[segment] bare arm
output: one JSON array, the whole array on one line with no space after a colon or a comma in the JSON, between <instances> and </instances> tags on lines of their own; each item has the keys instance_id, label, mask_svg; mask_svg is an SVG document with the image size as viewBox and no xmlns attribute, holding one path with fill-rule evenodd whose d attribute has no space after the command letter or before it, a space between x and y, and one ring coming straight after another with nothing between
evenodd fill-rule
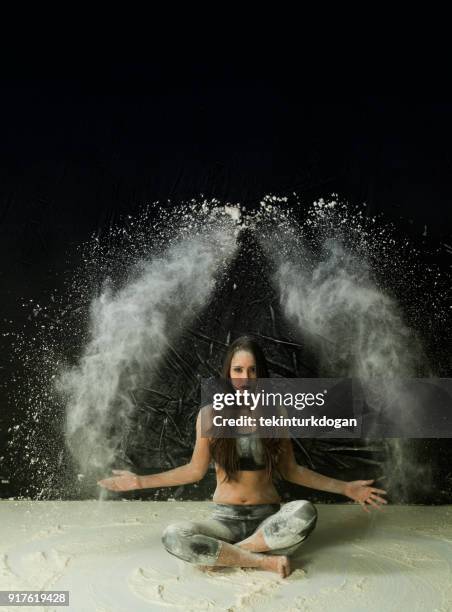
<instances>
[{"instance_id":1,"label":"bare arm","mask_svg":"<svg viewBox=\"0 0 452 612\"><path fill-rule=\"evenodd\" d=\"M211 458L210 454L209 439L201 436L201 411L199 411L196 423L196 441L194 450L191 459L189 463L170 470L156 474L139 476L128 471L124 470L112 470L117 476L111 477L97 482L102 487L115 491L123 491L140 489L145 488L152 488L181 485L196 482L202 479L207 471Z\"/></svg>"},{"instance_id":2,"label":"bare arm","mask_svg":"<svg viewBox=\"0 0 452 612\"><path fill-rule=\"evenodd\" d=\"M346 490L346 482L328 477L297 464L290 437L283 438L283 448L278 465L281 474L287 481L314 489L343 495L347 495ZM287 412L285 407L281 405L278 407L280 415L287 417ZM288 436L290 436L288 430L284 428Z\"/></svg>"},{"instance_id":3,"label":"bare arm","mask_svg":"<svg viewBox=\"0 0 452 612\"><path fill-rule=\"evenodd\" d=\"M382 507L378 504L387 504L387 500L380 496L387 493L385 490L370 486L374 480L367 480L345 481L335 479L323 475L297 464L290 439L285 437L283 440L283 451L280 456L278 467L281 474L288 481L308 487L323 491L340 494L360 503L364 511L369 512L366 503L382 511Z\"/></svg>"},{"instance_id":4,"label":"bare arm","mask_svg":"<svg viewBox=\"0 0 452 612\"><path fill-rule=\"evenodd\" d=\"M279 470L284 478L290 482L318 490L335 493L347 496L346 489L347 482L328 477L311 470L306 467L298 465L295 458L292 445L289 438L283 438L283 448L278 465Z\"/></svg>"},{"instance_id":5,"label":"bare arm","mask_svg":"<svg viewBox=\"0 0 452 612\"><path fill-rule=\"evenodd\" d=\"M150 488L180 485L196 482L202 479L206 473L211 459L210 454L209 439L201 437L201 411L199 411L196 423L196 441L194 450L191 459L189 463L165 472L151 475L139 476L140 488Z\"/></svg>"}]
</instances>

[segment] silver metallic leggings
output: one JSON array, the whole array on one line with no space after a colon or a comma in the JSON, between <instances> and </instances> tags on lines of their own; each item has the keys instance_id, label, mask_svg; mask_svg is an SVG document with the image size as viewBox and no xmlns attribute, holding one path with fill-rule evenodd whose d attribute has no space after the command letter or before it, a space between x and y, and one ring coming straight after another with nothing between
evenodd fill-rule
<instances>
[{"instance_id":1,"label":"silver metallic leggings","mask_svg":"<svg viewBox=\"0 0 452 612\"><path fill-rule=\"evenodd\" d=\"M235 544L248 537L258 530L262 531L264 539L269 549L266 554L278 554L291 555L313 531L317 521L317 511L314 505L306 500L295 500L282 505L278 503L253 505L216 504L212 502L213 512L210 518L197 521L181 521L168 525L163 532L161 540L166 550L171 554L187 562L204 565L214 565L219 555L222 541Z\"/></svg>"}]
</instances>

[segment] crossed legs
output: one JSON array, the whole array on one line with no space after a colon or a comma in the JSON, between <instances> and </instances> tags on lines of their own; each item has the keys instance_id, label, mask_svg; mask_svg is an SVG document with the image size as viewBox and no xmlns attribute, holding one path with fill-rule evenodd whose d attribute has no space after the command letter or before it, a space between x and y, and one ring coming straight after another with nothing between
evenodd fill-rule
<instances>
[{"instance_id":1,"label":"crossed legs","mask_svg":"<svg viewBox=\"0 0 452 612\"><path fill-rule=\"evenodd\" d=\"M213 519L195 522L191 521L183 521L169 525L162 534L162 542L167 551L180 559L203 566L226 566L255 567L279 573L283 577L289 576L291 570L288 556L293 553L314 529L317 519L317 512L314 505L305 500L297 500L283 505L281 509L263 520L249 537L241 540L242 531L236 521L220 521Z\"/></svg>"}]
</instances>

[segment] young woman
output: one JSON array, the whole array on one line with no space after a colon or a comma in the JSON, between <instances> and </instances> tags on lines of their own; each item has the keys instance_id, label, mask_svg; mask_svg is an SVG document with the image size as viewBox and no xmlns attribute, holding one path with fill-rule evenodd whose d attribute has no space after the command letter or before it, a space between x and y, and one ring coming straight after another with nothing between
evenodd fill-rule
<instances>
[{"instance_id":1,"label":"young woman","mask_svg":"<svg viewBox=\"0 0 452 612\"><path fill-rule=\"evenodd\" d=\"M388 502L379 495L387 491L370 486L373 480L342 481L327 477L297 464L290 439L258 438L244 434L237 438L210 438L201 436L201 415L206 406L198 414L196 426L196 442L192 457L188 464L155 475L139 476L124 470L112 470L116 476L99 481L100 486L115 491L181 485L196 482L203 478L212 459L215 463L217 485L212 502L211 518L194 521L181 521L168 525L162 534L162 543L167 551L182 560L202 566L227 566L254 567L276 572L286 578L291 572L289 556L294 553L314 529L317 521L317 510L311 502L301 499L282 504L273 482L274 476L311 488L341 494L360 503L365 511L369 512L368 504L382 510L380 505ZM222 378L239 392L254 385L257 378L269 378L266 360L260 345L249 336L242 336L231 344L224 359Z\"/></svg>"}]
</instances>

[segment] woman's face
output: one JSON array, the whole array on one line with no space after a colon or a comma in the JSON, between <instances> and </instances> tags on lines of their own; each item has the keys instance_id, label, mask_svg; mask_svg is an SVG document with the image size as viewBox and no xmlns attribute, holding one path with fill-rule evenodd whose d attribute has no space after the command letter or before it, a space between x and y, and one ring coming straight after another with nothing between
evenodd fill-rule
<instances>
[{"instance_id":1,"label":"woman's face","mask_svg":"<svg viewBox=\"0 0 452 612\"><path fill-rule=\"evenodd\" d=\"M233 386L239 390L247 389L251 391L254 389L255 383L253 383L257 379L256 370L256 361L254 356L251 352L244 350L238 350L233 356L231 362L229 375Z\"/></svg>"}]
</instances>

